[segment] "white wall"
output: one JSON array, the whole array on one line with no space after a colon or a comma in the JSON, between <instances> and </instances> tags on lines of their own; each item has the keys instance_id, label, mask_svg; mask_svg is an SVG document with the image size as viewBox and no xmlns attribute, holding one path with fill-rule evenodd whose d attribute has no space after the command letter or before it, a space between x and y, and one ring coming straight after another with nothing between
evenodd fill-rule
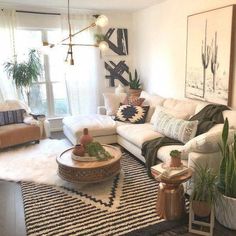
<instances>
[{"instance_id":1,"label":"white wall","mask_svg":"<svg viewBox=\"0 0 236 236\"><path fill-rule=\"evenodd\" d=\"M236 4L236 0L167 0L149 8L139 11L133 14L134 48L133 46L134 58L134 65L138 70L143 81L144 87L147 91L157 93L165 97L184 98L185 82L186 39L187 23L187 16L196 13L232 4ZM236 107L236 95L233 99L233 106Z\"/></svg>"}]
</instances>

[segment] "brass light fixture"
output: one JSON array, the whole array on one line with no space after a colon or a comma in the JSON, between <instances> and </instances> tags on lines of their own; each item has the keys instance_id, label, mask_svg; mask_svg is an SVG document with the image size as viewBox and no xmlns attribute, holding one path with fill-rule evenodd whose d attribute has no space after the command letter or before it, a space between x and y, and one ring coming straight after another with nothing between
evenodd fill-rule
<instances>
[{"instance_id":1,"label":"brass light fixture","mask_svg":"<svg viewBox=\"0 0 236 236\"><path fill-rule=\"evenodd\" d=\"M96 19L95 22L94 22L88 26L74 33L72 33L70 17L70 0L68 0L68 10L67 15L69 31L69 36L65 38L59 42L55 44L51 44L47 42L43 42L43 46L48 46L51 48L55 47L57 45L63 45L68 46L68 48L66 58L65 60L67 63L69 58L69 63L70 65L74 65L73 50L73 46L90 46L99 47L100 50L103 50L108 47L108 45L106 41L100 41L98 45L96 44L81 44L73 43L72 41L73 37L86 30L93 27L97 26L101 27L105 27L108 23L108 18L104 15L95 15ZM66 42L69 41L68 43Z\"/></svg>"}]
</instances>

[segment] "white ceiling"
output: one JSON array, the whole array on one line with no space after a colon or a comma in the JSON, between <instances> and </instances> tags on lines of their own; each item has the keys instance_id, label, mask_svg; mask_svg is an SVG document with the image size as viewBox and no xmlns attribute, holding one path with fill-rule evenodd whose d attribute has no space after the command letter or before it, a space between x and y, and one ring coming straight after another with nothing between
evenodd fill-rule
<instances>
[{"instance_id":1,"label":"white ceiling","mask_svg":"<svg viewBox=\"0 0 236 236\"><path fill-rule=\"evenodd\" d=\"M125 11L136 11L153 5L162 2L166 0L70 0L70 8L73 9L97 10L104 10ZM35 9L35 10L44 8L45 9L59 9L61 10L66 9L67 5L67 0L0 0L0 6L4 7L5 6L13 7L20 10L25 9L29 10L30 9Z\"/></svg>"}]
</instances>

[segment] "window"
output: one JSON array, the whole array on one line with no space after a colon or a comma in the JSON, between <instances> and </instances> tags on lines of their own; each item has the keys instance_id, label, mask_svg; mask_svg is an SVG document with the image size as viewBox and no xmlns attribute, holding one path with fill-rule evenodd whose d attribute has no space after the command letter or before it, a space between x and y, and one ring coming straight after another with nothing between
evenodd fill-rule
<instances>
[{"instance_id":1,"label":"window","mask_svg":"<svg viewBox=\"0 0 236 236\"><path fill-rule=\"evenodd\" d=\"M35 82L31 88L30 107L33 113L43 113L50 117L63 116L69 113L66 85L65 80L63 56L62 52L60 47L56 47L55 49L51 50L49 54L41 54L41 60L43 67L43 72L41 77ZM47 30L26 30L18 29L16 33L16 53L18 57L18 60L23 60L28 53L29 49L34 48L38 49L42 47L42 43L43 39L52 42L56 42L60 37L60 31Z\"/></svg>"}]
</instances>

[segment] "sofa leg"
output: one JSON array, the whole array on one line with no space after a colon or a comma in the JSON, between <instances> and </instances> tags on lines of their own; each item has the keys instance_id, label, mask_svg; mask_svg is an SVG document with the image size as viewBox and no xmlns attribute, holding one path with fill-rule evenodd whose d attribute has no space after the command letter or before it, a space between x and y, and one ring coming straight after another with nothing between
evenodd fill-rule
<instances>
[{"instance_id":1,"label":"sofa leg","mask_svg":"<svg viewBox=\"0 0 236 236\"><path fill-rule=\"evenodd\" d=\"M35 144L39 144L40 142L40 140L35 140Z\"/></svg>"}]
</instances>

